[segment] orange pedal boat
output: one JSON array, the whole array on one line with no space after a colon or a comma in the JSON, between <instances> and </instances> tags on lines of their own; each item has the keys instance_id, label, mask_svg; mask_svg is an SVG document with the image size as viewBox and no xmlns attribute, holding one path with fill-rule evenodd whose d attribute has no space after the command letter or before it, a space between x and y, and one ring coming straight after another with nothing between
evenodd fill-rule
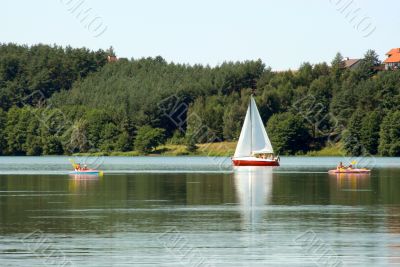
<instances>
[{"instance_id":1,"label":"orange pedal boat","mask_svg":"<svg viewBox=\"0 0 400 267\"><path fill-rule=\"evenodd\" d=\"M332 174L349 173L363 173L367 174L371 172L369 169L363 168L360 169L356 168L337 168L339 169L330 170L327 172Z\"/></svg>"}]
</instances>

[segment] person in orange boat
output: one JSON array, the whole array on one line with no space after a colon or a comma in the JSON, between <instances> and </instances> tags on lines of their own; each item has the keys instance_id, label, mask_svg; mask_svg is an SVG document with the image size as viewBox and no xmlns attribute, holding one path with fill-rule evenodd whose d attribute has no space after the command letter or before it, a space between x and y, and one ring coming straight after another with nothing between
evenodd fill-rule
<instances>
[{"instance_id":1,"label":"person in orange boat","mask_svg":"<svg viewBox=\"0 0 400 267\"><path fill-rule=\"evenodd\" d=\"M349 169L353 169L353 167L351 163L347 168Z\"/></svg>"},{"instance_id":2,"label":"person in orange boat","mask_svg":"<svg viewBox=\"0 0 400 267\"><path fill-rule=\"evenodd\" d=\"M338 170L344 168L343 164L341 161L337 167Z\"/></svg>"},{"instance_id":3,"label":"person in orange boat","mask_svg":"<svg viewBox=\"0 0 400 267\"><path fill-rule=\"evenodd\" d=\"M78 171L82 170L81 169L81 167L80 163L77 163L75 166L75 170Z\"/></svg>"}]
</instances>

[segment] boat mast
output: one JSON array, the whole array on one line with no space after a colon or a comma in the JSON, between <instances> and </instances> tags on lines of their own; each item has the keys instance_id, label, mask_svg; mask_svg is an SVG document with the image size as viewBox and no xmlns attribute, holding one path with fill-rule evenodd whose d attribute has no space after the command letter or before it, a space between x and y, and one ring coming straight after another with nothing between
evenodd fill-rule
<instances>
[{"instance_id":1,"label":"boat mast","mask_svg":"<svg viewBox=\"0 0 400 267\"><path fill-rule=\"evenodd\" d=\"M252 133L253 129L252 122L252 100L254 93L255 95L255 91L253 88L251 93L250 100L250 147L251 155L249 156L252 156L253 146Z\"/></svg>"}]
</instances>

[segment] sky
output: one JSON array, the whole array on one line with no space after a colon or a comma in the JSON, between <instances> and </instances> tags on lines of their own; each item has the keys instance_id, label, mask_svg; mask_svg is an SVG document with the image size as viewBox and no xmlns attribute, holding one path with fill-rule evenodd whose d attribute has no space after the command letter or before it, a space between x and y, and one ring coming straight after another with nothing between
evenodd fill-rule
<instances>
[{"instance_id":1,"label":"sky","mask_svg":"<svg viewBox=\"0 0 400 267\"><path fill-rule=\"evenodd\" d=\"M274 70L296 69L304 62L316 63L331 62L337 52L341 52L344 57L361 58L368 49L374 49L383 61L388 50L400 46L399 22L400 1L392 0L377 1L373 0L277 0L273 1L265 0L161 0L131 1L115 0L111 1L99 0L38 0L34 1L12 0L3 0L0 21L0 42L32 45L39 43L88 48L94 50L113 47L118 57L135 58L161 56L169 62L193 64L207 64L214 66L227 61L261 60Z\"/></svg>"}]
</instances>

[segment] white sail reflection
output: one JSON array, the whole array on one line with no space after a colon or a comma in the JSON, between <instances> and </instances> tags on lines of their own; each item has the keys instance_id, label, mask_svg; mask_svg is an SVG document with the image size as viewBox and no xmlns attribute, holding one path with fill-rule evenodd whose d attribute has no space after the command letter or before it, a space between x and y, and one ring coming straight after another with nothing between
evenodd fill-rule
<instances>
[{"instance_id":1,"label":"white sail reflection","mask_svg":"<svg viewBox=\"0 0 400 267\"><path fill-rule=\"evenodd\" d=\"M265 206L271 202L273 181L272 169L264 167L236 167L234 170L234 179L235 187L240 205L240 211L242 215L244 225L253 227L254 226L262 223L265 210Z\"/></svg>"}]
</instances>

